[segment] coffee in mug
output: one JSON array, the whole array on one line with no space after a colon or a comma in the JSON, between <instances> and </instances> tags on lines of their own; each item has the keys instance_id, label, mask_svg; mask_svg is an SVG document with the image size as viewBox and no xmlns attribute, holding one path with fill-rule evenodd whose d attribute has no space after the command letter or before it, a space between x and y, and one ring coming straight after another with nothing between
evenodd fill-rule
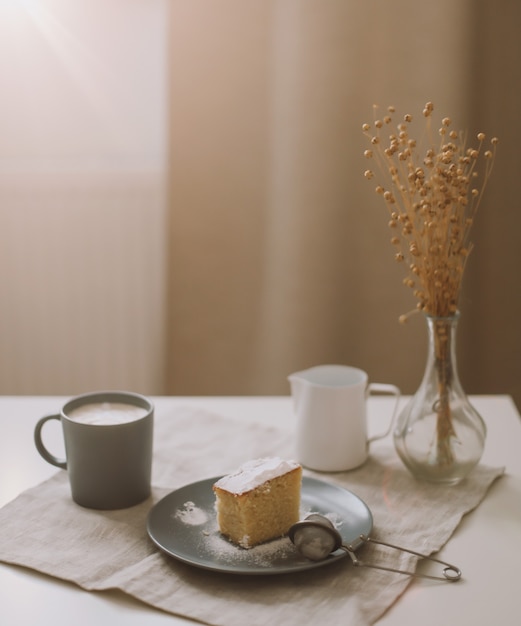
<instances>
[{"instance_id":1,"label":"coffee in mug","mask_svg":"<svg viewBox=\"0 0 521 626\"><path fill-rule=\"evenodd\" d=\"M151 481L154 407L146 397L131 392L103 391L77 396L66 403L59 413L42 417L36 424L34 438L37 450L46 461L68 471L72 498L79 505L96 509L120 509L135 505L146 499L151 494ZM54 456L45 446L42 439L42 429L47 422L55 419L61 421L65 446L65 460Z\"/></svg>"},{"instance_id":2,"label":"coffee in mug","mask_svg":"<svg viewBox=\"0 0 521 626\"><path fill-rule=\"evenodd\" d=\"M67 412L68 417L76 422L87 424L106 425L114 425L134 421L143 417L147 414L146 408L136 406L119 402L98 402L100 403L84 404L79 406Z\"/></svg>"}]
</instances>

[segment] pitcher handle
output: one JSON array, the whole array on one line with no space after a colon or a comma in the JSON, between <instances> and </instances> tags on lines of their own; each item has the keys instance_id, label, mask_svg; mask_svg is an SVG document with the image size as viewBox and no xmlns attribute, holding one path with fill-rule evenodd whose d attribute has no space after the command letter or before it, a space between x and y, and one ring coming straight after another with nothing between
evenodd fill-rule
<instances>
[{"instance_id":1,"label":"pitcher handle","mask_svg":"<svg viewBox=\"0 0 521 626\"><path fill-rule=\"evenodd\" d=\"M393 395L395 398L394 406L388 428L384 433L376 435L368 439L368 445L374 441L384 438L389 435L394 425L394 424L401 395L401 390L396 386L391 384L377 383L370 383L367 388L367 394Z\"/></svg>"}]
</instances>

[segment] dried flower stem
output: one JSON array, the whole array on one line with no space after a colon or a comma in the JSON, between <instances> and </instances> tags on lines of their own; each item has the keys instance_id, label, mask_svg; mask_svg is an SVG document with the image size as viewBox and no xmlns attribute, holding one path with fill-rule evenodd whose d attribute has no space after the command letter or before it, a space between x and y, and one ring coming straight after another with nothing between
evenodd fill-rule
<instances>
[{"instance_id":1,"label":"dried flower stem","mask_svg":"<svg viewBox=\"0 0 521 626\"><path fill-rule=\"evenodd\" d=\"M438 392L438 400L433 408L437 413L436 430L436 458L440 468L446 468L453 463L452 441L456 435L452 423L450 405L450 391L453 379L451 352L452 348L451 343L452 339L450 326L444 318L434 320L433 324L435 369L437 374Z\"/></svg>"}]
</instances>

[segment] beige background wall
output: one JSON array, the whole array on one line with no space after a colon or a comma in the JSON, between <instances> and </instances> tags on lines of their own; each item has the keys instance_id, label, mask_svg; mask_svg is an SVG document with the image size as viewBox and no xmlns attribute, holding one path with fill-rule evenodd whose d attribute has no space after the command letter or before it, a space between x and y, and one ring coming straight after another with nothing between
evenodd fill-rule
<instances>
[{"instance_id":1,"label":"beige background wall","mask_svg":"<svg viewBox=\"0 0 521 626\"><path fill-rule=\"evenodd\" d=\"M475 244L464 285L459 356L464 387L471 393L512 393L521 406L521 299L519 286L521 214L517 192L521 97L521 4L513 0L440 0L436 3L372 0L70 0L40 0L34 3L0 2L0 394L72 394L100 387L125 387L152 394L287 394L287 374L320 362L345 362L365 368L373 380L398 383L408 393L417 387L424 367L426 332L419 315L403 327L397 317L415 304L392 257L386 212L364 177L362 123L371 118L373 103L419 114L426 100L434 100L439 118L449 114L457 126L500 136L498 161L472 237Z\"/></svg>"},{"instance_id":2,"label":"beige background wall","mask_svg":"<svg viewBox=\"0 0 521 626\"><path fill-rule=\"evenodd\" d=\"M423 370L426 335L422 319L416 315L405 328L397 323L397 317L415 306L411 295L401 284L401 269L393 263L385 210L362 176L364 169L362 123L372 117L372 104L394 104L402 112L420 113L426 100L434 100L439 119L449 114L457 126L501 136L500 156L474 234L475 245L461 303L461 376L468 391L521 393L521 336L518 322L521 306L519 287L521 217L515 192L519 119L519 88L521 4L447 1L430 3L329 0L250 2L173 2L171 18L171 137L168 390L175 393L287 393L288 373L321 362L342 362L366 368L374 380L394 382L410 393L418 385Z\"/></svg>"},{"instance_id":3,"label":"beige background wall","mask_svg":"<svg viewBox=\"0 0 521 626\"><path fill-rule=\"evenodd\" d=\"M166 85L166 2L137 0L39 0L35 2L0 2L0 394L74 394L98 388L128 388L158 394L164 390L165 236L166 111L168 107Z\"/></svg>"},{"instance_id":4,"label":"beige background wall","mask_svg":"<svg viewBox=\"0 0 521 626\"><path fill-rule=\"evenodd\" d=\"M479 213L474 233L475 247L466 282L465 315L471 319L464 331L465 349L461 351L462 376L470 389L512 393L519 407L521 403L521 229L521 200L517 192L518 168L518 147L521 143L521 45L518 35L521 30L521 4L507 0L494 4L482 0L476 4L478 9L473 15L471 47L472 89L468 109L473 125L489 129L500 137L501 143L491 185L483 209Z\"/></svg>"}]
</instances>

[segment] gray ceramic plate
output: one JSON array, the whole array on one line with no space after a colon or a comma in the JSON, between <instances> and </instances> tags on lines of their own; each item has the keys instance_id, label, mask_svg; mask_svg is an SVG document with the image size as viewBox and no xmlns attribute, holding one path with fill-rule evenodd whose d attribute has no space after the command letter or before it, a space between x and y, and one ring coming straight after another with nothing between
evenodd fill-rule
<instances>
[{"instance_id":1,"label":"gray ceramic plate","mask_svg":"<svg viewBox=\"0 0 521 626\"><path fill-rule=\"evenodd\" d=\"M148 516L147 529L150 538L162 551L179 560L204 569L239 574L259 575L278 574L310 569L328 564L346 556L345 550L338 550L323 561L314 562L301 557L289 539L285 537L248 549L239 548L228 541L219 533L214 506L215 497L211 487L220 477L215 477L185 486L167 495L152 508ZM304 477L302 484L301 507L301 518L314 511L328 516L342 536L344 543L355 545L360 534L370 535L373 523L372 514L364 502L348 490L310 477Z\"/></svg>"}]
</instances>

